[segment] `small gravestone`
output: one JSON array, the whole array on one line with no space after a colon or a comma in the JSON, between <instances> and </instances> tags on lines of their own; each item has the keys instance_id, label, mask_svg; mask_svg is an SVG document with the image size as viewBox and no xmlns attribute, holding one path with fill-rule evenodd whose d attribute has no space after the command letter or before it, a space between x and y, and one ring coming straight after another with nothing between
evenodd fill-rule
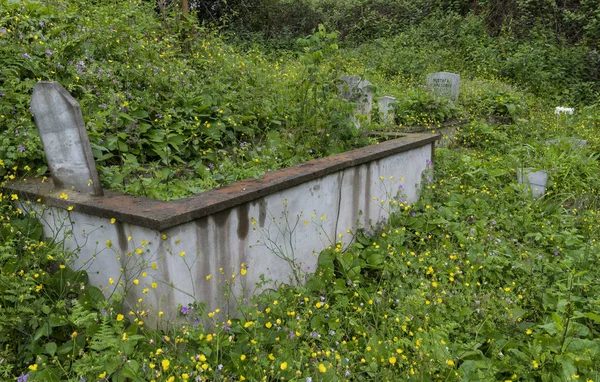
<instances>
[{"instance_id":1,"label":"small gravestone","mask_svg":"<svg viewBox=\"0 0 600 382\"><path fill-rule=\"evenodd\" d=\"M58 82L38 82L34 88L31 101L31 108L55 186L59 188L72 188L78 191L99 196L103 194L95 165L90 143L88 138L79 104Z\"/></svg>"},{"instance_id":2,"label":"small gravestone","mask_svg":"<svg viewBox=\"0 0 600 382\"><path fill-rule=\"evenodd\" d=\"M573 138L569 138L566 142L567 145L571 147L580 148L587 148L587 140L582 140ZM564 140L554 139L550 140L547 140L545 143L550 146L553 145L558 145L564 142Z\"/></svg>"},{"instance_id":3,"label":"small gravestone","mask_svg":"<svg viewBox=\"0 0 600 382\"><path fill-rule=\"evenodd\" d=\"M530 191L534 199L537 199L545 194L546 187L548 180L548 173L544 170L535 171L534 169L530 168L525 168L523 169L517 169L517 173L518 183L526 186L528 192Z\"/></svg>"},{"instance_id":4,"label":"small gravestone","mask_svg":"<svg viewBox=\"0 0 600 382\"><path fill-rule=\"evenodd\" d=\"M395 116L394 109L394 103L396 102L396 98L391 96L384 96L377 99L379 112L381 120L383 124L393 124Z\"/></svg>"},{"instance_id":5,"label":"small gravestone","mask_svg":"<svg viewBox=\"0 0 600 382\"><path fill-rule=\"evenodd\" d=\"M343 98L350 101L354 101L355 96L358 86L361 81L361 77L357 76L343 76L339 78L342 83L338 85L338 88L342 97Z\"/></svg>"},{"instance_id":6,"label":"small gravestone","mask_svg":"<svg viewBox=\"0 0 600 382\"><path fill-rule=\"evenodd\" d=\"M433 91L435 95L451 99L454 103L458 101L459 91L460 75L452 73L444 72L438 72L436 73L432 73L427 75L427 88Z\"/></svg>"},{"instance_id":7,"label":"small gravestone","mask_svg":"<svg viewBox=\"0 0 600 382\"><path fill-rule=\"evenodd\" d=\"M355 115L352 120L358 129L360 126L360 122L356 117L357 115L361 115L369 121L371 117L372 105L374 93L372 84L366 80L361 80L361 77L357 76L343 76L339 78L342 83L338 85L338 88L342 97L347 100L356 103Z\"/></svg>"}]
</instances>

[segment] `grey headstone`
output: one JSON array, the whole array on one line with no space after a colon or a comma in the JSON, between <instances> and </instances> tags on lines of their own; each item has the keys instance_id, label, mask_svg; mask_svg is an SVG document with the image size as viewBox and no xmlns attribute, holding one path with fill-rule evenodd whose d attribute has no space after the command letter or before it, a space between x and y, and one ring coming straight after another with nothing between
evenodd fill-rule
<instances>
[{"instance_id":1,"label":"grey headstone","mask_svg":"<svg viewBox=\"0 0 600 382\"><path fill-rule=\"evenodd\" d=\"M366 80L361 80L361 77L357 76L343 76L339 78L342 83L338 85L338 88L342 97L352 102L356 102L355 116L351 119L358 129L360 126L360 121L356 117L356 115L361 115L370 122L374 92L372 84Z\"/></svg>"},{"instance_id":2,"label":"grey headstone","mask_svg":"<svg viewBox=\"0 0 600 382\"><path fill-rule=\"evenodd\" d=\"M354 101L355 95L357 91L358 85L361 81L361 78L358 76L343 76L339 78L342 83L338 85L338 88L342 97L343 98L350 101Z\"/></svg>"},{"instance_id":3,"label":"grey headstone","mask_svg":"<svg viewBox=\"0 0 600 382\"><path fill-rule=\"evenodd\" d=\"M396 101L396 98L391 96L384 96L377 99L379 112L380 113L381 121L385 124L392 124L394 121L395 115L393 106Z\"/></svg>"},{"instance_id":4,"label":"grey headstone","mask_svg":"<svg viewBox=\"0 0 600 382\"><path fill-rule=\"evenodd\" d=\"M544 195L548 179L548 173L544 170L535 171L531 168L525 168L524 170L518 169L517 170L518 183L526 186L531 192L534 199L538 199L540 196Z\"/></svg>"},{"instance_id":5,"label":"grey headstone","mask_svg":"<svg viewBox=\"0 0 600 382\"><path fill-rule=\"evenodd\" d=\"M374 92L372 84L368 80L363 80L359 82L357 87L358 91L357 108L356 110L358 114L365 115L370 122Z\"/></svg>"},{"instance_id":6,"label":"grey headstone","mask_svg":"<svg viewBox=\"0 0 600 382\"><path fill-rule=\"evenodd\" d=\"M72 188L78 191L99 196L103 194L96 168L91 148L79 104L58 82L38 82L34 88L31 101L31 108L55 186L59 188Z\"/></svg>"},{"instance_id":7,"label":"grey headstone","mask_svg":"<svg viewBox=\"0 0 600 382\"><path fill-rule=\"evenodd\" d=\"M433 91L437 96L449 98L454 102L458 102L460 79L460 75L452 73L444 72L439 72L435 73L427 74L427 87Z\"/></svg>"},{"instance_id":8,"label":"grey headstone","mask_svg":"<svg viewBox=\"0 0 600 382\"><path fill-rule=\"evenodd\" d=\"M567 142L571 147L582 148L587 148L587 140L583 140L572 138L568 138ZM551 139L553 140L548 140L546 141L546 145L555 145L559 144L564 141L563 140L555 139Z\"/></svg>"}]
</instances>

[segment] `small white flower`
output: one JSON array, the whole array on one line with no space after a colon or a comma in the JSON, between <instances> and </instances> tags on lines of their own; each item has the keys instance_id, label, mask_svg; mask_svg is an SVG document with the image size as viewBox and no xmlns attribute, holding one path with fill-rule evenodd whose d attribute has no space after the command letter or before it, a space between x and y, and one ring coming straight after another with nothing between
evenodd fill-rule
<instances>
[{"instance_id":1,"label":"small white flower","mask_svg":"<svg viewBox=\"0 0 600 382\"><path fill-rule=\"evenodd\" d=\"M562 107L559 106L555 108L555 110L554 114L558 115L561 114L567 114L572 115L574 112L574 108L570 108Z\"/></svg>"}]
</instances>

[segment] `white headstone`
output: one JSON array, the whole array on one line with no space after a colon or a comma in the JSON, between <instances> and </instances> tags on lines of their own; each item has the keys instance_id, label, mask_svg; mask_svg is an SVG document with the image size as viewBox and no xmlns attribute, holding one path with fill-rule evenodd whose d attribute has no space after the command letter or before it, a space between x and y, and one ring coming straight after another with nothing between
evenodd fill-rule
<instances>
[{"instance_id":1,"label":"white headstone","mask_svg":"<svg viewBox=\"0 0 600 382\"><path fill-rule=\"evenodd\" d=\"M72 188L78 191L99 196L103 194L95 165L94 159L79 104L58 82L38 82L34 88L31 101L31 108L55 186L59 188Z\"/></svg>"},{"instance_id":2,"label":"white headstone","mask_svg":"<svg viewBox=\"0 0 600 382\"><path fill-rule=\"evenodd\" d=\"M358 76L343 76L339 78L342 83L338 85L338 88L342 97L352 102L356 102L355 116L352 119L356 127L360 128L360 121L356 118L358 114L370 122L374 92L372 84L368 80L363 80Z\"/></svg>"},{"instance_id":3,"label":"white headstone","mask_svg":"<svg viewBox=\"0 0 600 382\"><path fill-rule=\"evenodd\" d=\"M383 124L392 124L394 121L395 115L393 106L396 101L396 98L391 96L384 96L377 99L380 116L381 120Z\"/></svg>"},{"instance_id":4,"label":"white headstone","mask_svg":"<svg viewBox=\"0 0 600 382\"><path fill-rule=\"evenodd\" d=\"M439 72L435 73L427 74L427 88L432 90L435 94L441 97L449 98L454 102L458 102L460 79L460 75L452 73L444 72Z\"/></svg>"}]
</instances>

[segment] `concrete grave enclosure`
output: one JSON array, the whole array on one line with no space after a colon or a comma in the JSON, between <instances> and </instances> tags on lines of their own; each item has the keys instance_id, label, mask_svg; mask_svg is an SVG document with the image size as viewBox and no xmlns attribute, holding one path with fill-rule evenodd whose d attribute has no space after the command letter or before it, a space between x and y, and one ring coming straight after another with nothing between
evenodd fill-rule
<instances>
[{"instance_id":1,"label":"concrete grave enclosure","mask_svg":"<svg viewBox=\"0 0 600 382\"><path fill-rule=\"evenodd\" d=\"M88 271L91 284L101 288L106 295L124 288L128 289L124 310L141 310L138 300L143 299L144 310L165 312L164 319L175 316L178 306L197 301L205 301L211 310L217 308L224 312L233 305L224 297L223 288L236 274L233 289L236 295L251 296L262 275L278 283L303 281L301 274L309 274L315 270L319 251L338 241L349 242L353 239L347 231L370 227L385 220L389 213L389 200L403 198L408 202L417 201L423 174L433 162L435 140L440 136L431 134L411 134L406 136L337 155L312 161L265 175L261 180L248 180L176 201L165 202L107 191L101 196L55 187L51 180L30 180L8 184L6 192L18 193L22 208L36 213L44 227L45 236L64 241L64 247L77 253L73 266ZM293 278L294 270L300 275L300 281Z\"/></svg>"}]
</instances>

